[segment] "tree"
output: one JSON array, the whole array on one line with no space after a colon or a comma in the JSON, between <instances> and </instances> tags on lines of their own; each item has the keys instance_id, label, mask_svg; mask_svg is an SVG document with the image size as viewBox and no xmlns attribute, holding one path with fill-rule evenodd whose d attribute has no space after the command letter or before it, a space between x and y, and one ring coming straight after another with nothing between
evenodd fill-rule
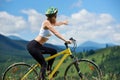
<instances>
[{"instance_id":1,"label":"tree","mask_svg":"<svg viewBox=\"0 0 120 80\"><path fill-rule=\"evenodd\" d=\"M92 49L86 52L86 56L89 56L94 54L96 52Z\"/></svg>"}]
</instances>

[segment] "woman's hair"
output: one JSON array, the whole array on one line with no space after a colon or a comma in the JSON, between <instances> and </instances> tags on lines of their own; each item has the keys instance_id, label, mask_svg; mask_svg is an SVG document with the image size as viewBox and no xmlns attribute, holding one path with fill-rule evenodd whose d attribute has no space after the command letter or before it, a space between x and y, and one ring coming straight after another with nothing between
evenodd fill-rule
<instances>
[{"instance_id":1,"label":"woman's hair","mask_svg":"<svg viewBox=\"0 0 120 80\"><path fill-rule=\"evenodd\" d=\"M53 14L51 14L47 15L47 14L45 15L49 18L56 17L57 13Z\"/></svg>"}]
</instances>

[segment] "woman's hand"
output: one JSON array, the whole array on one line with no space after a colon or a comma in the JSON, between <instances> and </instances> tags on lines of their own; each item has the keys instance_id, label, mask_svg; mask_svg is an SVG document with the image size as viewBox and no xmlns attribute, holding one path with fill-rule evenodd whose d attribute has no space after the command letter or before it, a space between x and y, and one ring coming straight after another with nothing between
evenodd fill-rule
<instances>
[{"instance_id":1,"label":"woman's hand","mask_svg":"<svg viewBox=\"0 0 120 80\"><path fill-rule=\"evenodd\" d=\"M64 21L63 22L64 25L68 25L68 21L66 20Z\"/></svg>"},{"instance_id":2,"label":"woman's hand","mask_svg":"<svg viewBox=\"0 0 120 80\"><path fill-rule=\"evenodd\" d=\"M66 42L65 40L65 43L70 44L73 42L71 40L67 40Z\"/></svg>"}]
</instances>

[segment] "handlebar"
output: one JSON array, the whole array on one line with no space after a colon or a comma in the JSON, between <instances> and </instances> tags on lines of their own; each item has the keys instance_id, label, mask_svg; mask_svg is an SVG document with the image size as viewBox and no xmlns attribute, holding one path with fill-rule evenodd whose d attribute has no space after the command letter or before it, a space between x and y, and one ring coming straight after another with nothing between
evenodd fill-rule
<instances>
[{"instance_id":1,"label":"handlebar","mask_svg":"<svg viewBox=\"0 0 120 80\"><path fill-rule=\"evenodd\" d=\"M69 40L70 40L74 43L76 40L71 37Z\"/></svg>"},{"instance_id":2,"label":"handlebar","mask_svg":"<svg viewBox=\"0 0 120 80\"><path fill-rule=\"evenodd\" d=\"M74 45L75 48L76 46L76 40L71 37L69 40L71 40ZM68 47L68 43L64 43L64 44L66 47L67 49Z\"/></svg>"}]
</instances>

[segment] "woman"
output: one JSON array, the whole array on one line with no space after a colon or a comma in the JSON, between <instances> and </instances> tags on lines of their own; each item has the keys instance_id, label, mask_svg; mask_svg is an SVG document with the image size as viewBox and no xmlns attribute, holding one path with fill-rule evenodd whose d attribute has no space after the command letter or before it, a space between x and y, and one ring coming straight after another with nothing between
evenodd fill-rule
<instances>
[{"instance_id":1,"label":"woman","mask_svg":"<svg viewBox=\"0 0 120 80\"><path fill-rule=\"evenodd\" d=\"M48 62L48 66L43 56L43 54L47 54L46 53L51 55L51 56L57 53L57 50L44 46L43 44L46 43L49 38L52 34L52 33L62 40L66 43L71 43L70 41L65 39L59 32L54 29L54 26L67 25L68 22L67 21L57 22L56 21L57 14L58 10L57 8L52 7L50 8L46 11L46 13L47 19L44 21L43 21L40 31L39 35L33 40L28 43L27 48L29 52L35 60L39 62L41 64L41 68L39 78L39 80L44 80L45 76L46 70L51 70L52 65L54 61L54 59L53 59L49 61Z\"/></svg>"}]
</instances>

